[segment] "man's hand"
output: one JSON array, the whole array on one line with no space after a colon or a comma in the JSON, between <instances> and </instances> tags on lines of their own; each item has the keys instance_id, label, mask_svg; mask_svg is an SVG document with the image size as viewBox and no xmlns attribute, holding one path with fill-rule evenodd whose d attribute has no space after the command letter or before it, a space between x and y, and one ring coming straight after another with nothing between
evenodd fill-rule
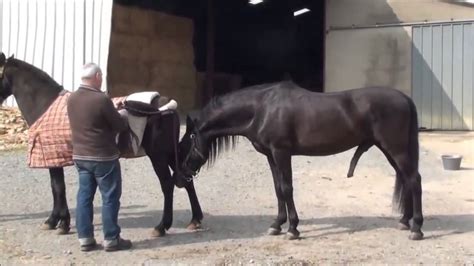
<instances>
[{"instance_id":1,"label":"man's hand","mask_svg":"<svg viewBox=\"0 0 474 266\"><path fill-rule=\"evenodd\" d=\"M116 106L117 110L120 110L124 108L124 102L122 101L118 103L117 104Z\"/></svg>"}]
</instances>

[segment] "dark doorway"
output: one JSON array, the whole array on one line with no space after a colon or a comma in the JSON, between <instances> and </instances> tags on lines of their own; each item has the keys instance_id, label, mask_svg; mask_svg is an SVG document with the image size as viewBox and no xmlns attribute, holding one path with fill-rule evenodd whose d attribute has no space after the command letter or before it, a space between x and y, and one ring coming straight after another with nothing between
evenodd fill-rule
<instances>
[{"instance_id":1,"label":"dark doorway","mask_svg":"<svg viewBox=\"0 0 474 266\"><path fill-rule=\"evenodd\" d=\"M117 3L138 6L142 8L150 8L175 15L188 17L194 20L194 32L193 43L196 69L198 73L197 82L199 102L203 104L211 97L244 87L259 84L287 80L292 80L301 86L312 91L323 92L324 84L325 0L263 0L261 4L252 5L249 0L164 0L160 1L150 0L113 0ZM209 20L210 16L213 27L213 47L208 46ZM293 12L303 8L307 8L311 11L295 17ZM211 85L205 82L210 80L209 76L213 76ZM214 52L210 58L208 51ZM209 10L209 3L213 5Z\"/></svg>"},{"instance_id":2,"label":"dark doorway","mask_svg":"<svg viewBox=\"0 0 474 266\"><path fill-rule=\"evenodd\" d=\"M267 0L262 3L255 5L250 4L248 0L235 0L233 1L214 1L215 48L214 67L217 78L221 72L240 77L242 87L258 84L291 79L303 87L313 91L323 91L324 63L324 39L325 1ZM207 11L195 17L195 36L194 40L195 54L195 62L198 72L206 73L207 35ZM307 8L311 11L295 17L293 12L302 8ZM220 94L219 84L215 84L215 94Z\"/></svg>"}]
</instances>

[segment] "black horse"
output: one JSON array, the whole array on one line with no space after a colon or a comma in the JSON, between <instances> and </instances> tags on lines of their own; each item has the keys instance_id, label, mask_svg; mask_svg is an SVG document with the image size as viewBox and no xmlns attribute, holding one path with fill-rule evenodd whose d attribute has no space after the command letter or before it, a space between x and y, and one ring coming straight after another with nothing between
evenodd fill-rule
<instances>
[{"instance_id":1,"label":"black horse","mask_svg":"<svg viewBox=\"0 0 474 266\"><path fill-rule=\"evenodd\" d=\"M409 221L413 217L410 239L417 240L424 238L421 229L423 222L421 177L418 171L419 150L417 116L416 109L411 99L397 90L377 87L356 89L335 93L314 93L301 88L291 82L282 82L251 87L212 100L193 118L188 115L186 132L179 145L181 169L190 181L207 160L212 164L217 154L235 144L235 136L245 136L253 145L256 150L266 156L273 176L275 190L278 200L278 216L269 229L269 234L274 235L281 233L281 225L289 219L288 238L293 239L300 237L297 228L299 221L293 198L291 155L323 156L339 153L358 146L356 153L353 158L348 176L352 175L357 161L361 155L373 145L377 146L384 154L396 172L396 181L394 199L403 214L399 224L400 229L408 230L410 226Z\"/></svg>"},{"instance_id":2,"label":"black horse","mask_svg":"<svg viewBox=\"0 0 474 266\"><path fill-rule=\"evenodd\" d=\"M175 182L178 178L175 177L178 172L176 161L177 144L179 137L179 117L174 110L165 115L153 115L149 117L145 130L142 145L147 155L151 161L154 169L160 181L162 190L164 194L164 209L162 219L152 232L153 236L163 236L166 230L172 226L173 195ZM63 89L59 84L43 71L27 63L11 57L7 59L4 54L0 52L0 104L10 95L14 96L21 112L28 125L32 125L49 107ZM69 233L70 227L70 215L66 198L63 168L49 168L53 198L53 210L43 225L43 229L58 229L59 234ZM193 183L188 181L185 185L190 200L192 211L192 219L188 227L191 229L199 227L203 216ZM151 102L155 109L166 101L165 97L161 97L156 101ZM169 167L173 169L174 175L172 176Z\"/></svg>"}]
</instances>

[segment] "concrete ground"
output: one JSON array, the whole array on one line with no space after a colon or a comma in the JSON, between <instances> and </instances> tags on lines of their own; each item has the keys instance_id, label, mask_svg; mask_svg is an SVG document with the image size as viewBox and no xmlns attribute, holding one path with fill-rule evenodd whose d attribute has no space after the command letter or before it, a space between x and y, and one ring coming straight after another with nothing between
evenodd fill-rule
<instances>
[{"instance_id":1,"label":"concrete ground","mask_svg":"<svg viewBox=\"0 0 474 266\"><path fill-rule=\"evenodd\" d=\"M25 150L0 153L0 265L33 264L250 264L297 263L438 263L461 264L474 262L474 133L420 133L420 172L422 176L425 223L424 227L425 239L421 241L409 241L407 231L396 230L398 214L392 211L391 201L394 182L394 171L381 152L374 147L362 156L353 178L345 178L354 150L328 157L293 157L295 203L300 217L301 240L287 241L283 236L267 236L266 231L278 212L271 174L265 158L256 152L245 139L241 139L236 149L222 155L211 169L203 169L195 184L205 216L202 231L191 232L184 229L191 218L186 191L175 189L174 224L165 238L150 237L151 228L158 224L162 212L163 200L161 189L147 158L122 160L123 178L122 208L119 217L123 236L134 241L134 249L110 254L101 250L85 253L80 252L74 226L70 235L58 236L54 231L42 231L38 228L51 210L52 200L47 170L27 169ZM464 155L460 171L443 171L440 156L444 153L458 153ZM74 168L70 167L66 169L68 202L74 218L77 178ZM100 195L95 200L96 237L101 242Z\"/></svg>"}]
</instances>

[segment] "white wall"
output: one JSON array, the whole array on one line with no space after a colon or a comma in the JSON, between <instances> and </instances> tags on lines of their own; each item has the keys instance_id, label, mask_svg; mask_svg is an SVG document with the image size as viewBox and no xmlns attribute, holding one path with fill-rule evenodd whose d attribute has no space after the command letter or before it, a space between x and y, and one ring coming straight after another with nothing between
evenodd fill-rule
<instances>
[{"instance_id":1,"label":"white wall","mask_svg":"<svg viewBox=\"0 0 474 266\"><path fill-rule=\"evenodd\" d=\"M325 77L325 91L338 91L353 88L369 86L388 86L396 88L411 96L411 61L412 51L411 26L400 27L378 28L373 25L377 24L425 22L457 20L467 20L474 19L474 6L456 4L455 1L431 0L327 0L326 27L328 31L326 38ZM373 26L363 29L349 29L353 26ZM343 30L331 30L331 27L350 27Z\"/></svg>"},{"instance_id":2,"label":"white wall","mask_svg":"<svg viewBox=\"0 0 474 266\"><path fill-rule=\"evenodd\" d=\"M45 71L67 90L75 90L79 84L80 78L80 67L87 62L95 62L100 65L106 74L109 45L111 22L112 0L0 0L0 50L8 56L14 54L16 58L23 60ZM11 96L4 104L11 106L15 104ZM104 81L104 90L107 86Z\"/></svg>"}]
</instances>

